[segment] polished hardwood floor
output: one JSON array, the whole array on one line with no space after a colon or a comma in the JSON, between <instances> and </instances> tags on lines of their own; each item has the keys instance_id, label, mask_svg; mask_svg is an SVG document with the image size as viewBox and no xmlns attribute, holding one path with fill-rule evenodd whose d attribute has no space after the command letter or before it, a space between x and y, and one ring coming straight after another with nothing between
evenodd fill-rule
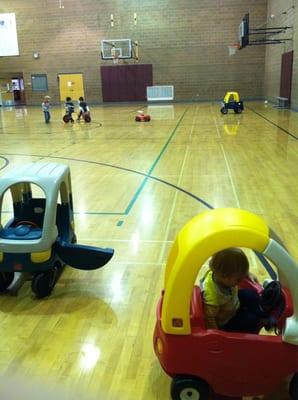
<instances>
[{"instance_id":1,"label":"polished hardwood floor","mask_svg":"<svg viewBox=\"0 0 298 400\"><path fill-rule=\"evenodd\" d=\"M68 164L71 168L76 230L79 243L115 248L115 256L103 269L87 272L66 267L50 298L37 300L32 294L29 282L25 282L16 297L6 294L0 296L0 374L11 387L20 385L18 381L38 381L52 388L57 385L72 394L71 398L117 400L165 400L170 398L169 392L170 380L162 370L153 352L152 335L155 322L155 310L162 288L165 261L170 247L177 233L189 219L210 207L240 207L262 215L283 240L292 255L298 260L297 234L298 216L297 212L298 114L291 111L282 111L260 102L248 102L242 115L230 114L223 116L218 103L188 103L169 105L150 105L138 104L91 107L92 121L89 125L83 122L66 125L62 124L62 109L53 106L51 122L45 125L40 107L14 108L0 108L0 174L31 161L48 161ZM269 276L254 255L249 253L252 269L261 280ZM153 117L150 123L135 123L136 110L142 109ZM288 400L287 393L280 388L264 398L268 400Z\"/></svg>"}]
</instances>

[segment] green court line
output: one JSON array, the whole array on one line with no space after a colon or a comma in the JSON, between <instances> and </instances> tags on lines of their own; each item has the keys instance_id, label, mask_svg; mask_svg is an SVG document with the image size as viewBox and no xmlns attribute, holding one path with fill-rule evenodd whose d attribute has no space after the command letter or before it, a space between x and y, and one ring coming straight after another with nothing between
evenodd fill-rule
<instances>
[{"instance_id":1,"label":"green court line","mask_svg":"<svg viewBox=\"0 0 298 400\"><path fill-rule=\"evenodd\" d=\"M148 175L142 182L137 190L129 204L124 212L124 215L128 215L130 211L134 205L143 189L145 186L151 174L159 161L163 155L168 146L175 134L177 130L181 123L181 122L189 108L188 106L180 118L178 122L170 135L168 139L162 148L159 154L146 174L147 175Z\"/></svg>"},{"instance_id":2,"label":"green court line","mask_svg":"<svg viewBox=\"0 0 298 400\"><path fill-rule=\"evenodd\" d=\"M133 196L125 211L123 212L85 212L82 214L86 215L128 215L130 211L134 205L146 184L152 173L157 164L163 155L169 144L173 138L183 119L185 115L189 108L187 107L180 118L163 147L162 148L159 154L151 166L146 174L147 176L144 178L139 187ZM48 156L41 156L44 157L50 157L56 159L65 159L79 161L83 161L66 157ZM116 226L121 226L125 221L119 220ZM10 213L10 211L1 211L6 213ZM74 214L81 214L80 212L74 212ZM20 155L26 157L29 155ZM32 155L36 157L38 155ZM89 163L93 163L90 160Z\"/></svg>"}]
</instances>

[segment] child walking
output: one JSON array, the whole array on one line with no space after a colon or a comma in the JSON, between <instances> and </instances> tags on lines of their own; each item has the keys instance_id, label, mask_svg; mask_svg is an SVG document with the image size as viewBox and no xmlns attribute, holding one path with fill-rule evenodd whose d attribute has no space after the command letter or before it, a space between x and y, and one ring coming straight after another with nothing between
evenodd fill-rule
<instances>
[{"instance_id":1,"label":"child walking","mask_svg":"<svg viewBox=\"0 0 298 400\"><path fill-rule=\"evenodd\" d=\"M44 113L45 123L49 123L50 121L51 116L50 113L50 96L46 96L45 95L44 100L42 103L42 109Z\"/></svg>"}]
</instances>

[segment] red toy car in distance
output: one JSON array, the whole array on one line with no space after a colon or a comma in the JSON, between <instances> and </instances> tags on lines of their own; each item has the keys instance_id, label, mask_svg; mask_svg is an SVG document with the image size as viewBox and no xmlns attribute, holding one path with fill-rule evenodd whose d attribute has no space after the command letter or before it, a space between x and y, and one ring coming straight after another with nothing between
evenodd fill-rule
<instances>
[{"instance_id":1,"label":"red toy car in distance","mask_svg":"<svg viewBox=\"0 0 298 400\"><path fill-rule=\"evenodd\" d=\"M138 122L147 122L151 120L151 119L150 115L146 114L144 114L144 112L140 110L139 109L138 114L135 118L135 121Z\"/></svg>"}]
</instances>

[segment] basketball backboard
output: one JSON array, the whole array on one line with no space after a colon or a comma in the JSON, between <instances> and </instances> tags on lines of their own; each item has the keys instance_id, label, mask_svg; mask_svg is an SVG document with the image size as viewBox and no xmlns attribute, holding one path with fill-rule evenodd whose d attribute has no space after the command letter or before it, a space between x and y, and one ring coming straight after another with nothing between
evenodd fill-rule
<instances>
[{"instance_id":1,"label":"basketball backboard","mask_svg":"<svg viewBox=\"0 0 298 400\"><path fill-rule=\"evenodd\" d=\"M107 40L101 40L101 55L102 59L107 60L111 60L116 58L119 59L128 59L132 58L132 48L131 39L111 39Z\"/></svg>"},{"instance_id":2,"label":"basketball backboard","mask_svg":"<svg viewBox=\"0 0 298 400\"><path fill-rule=\"evenodd\" d=\"M250 20L249 13L244 15L239 26L239 32L238 36L239 50L244 48L247 46L279 44L289 41L293 40L293 35L288 33L293 30L293 25L284 25L285 21L281 20L281 24L279 24L276 16L272 14L269 20L266 21L261 25L257 27L253 28L250 27ZM295 8L291 7L289 9L281 13L279 16L281 16L286 14ZM231 45L229 51L233 49L234 45ZM270 23L274 17L274 27L273 23Z\"/></svg>"},{"instance_id":3,"label":"basketball backboard","mask_svg":"<svg viewBox=\"0 0 298 400\"><path fill-rule=\"evenodd\" d=\"M247 13L243 18L239 26L239 50L249 45L249 13Z\"/></svg>"}]
</instances>

